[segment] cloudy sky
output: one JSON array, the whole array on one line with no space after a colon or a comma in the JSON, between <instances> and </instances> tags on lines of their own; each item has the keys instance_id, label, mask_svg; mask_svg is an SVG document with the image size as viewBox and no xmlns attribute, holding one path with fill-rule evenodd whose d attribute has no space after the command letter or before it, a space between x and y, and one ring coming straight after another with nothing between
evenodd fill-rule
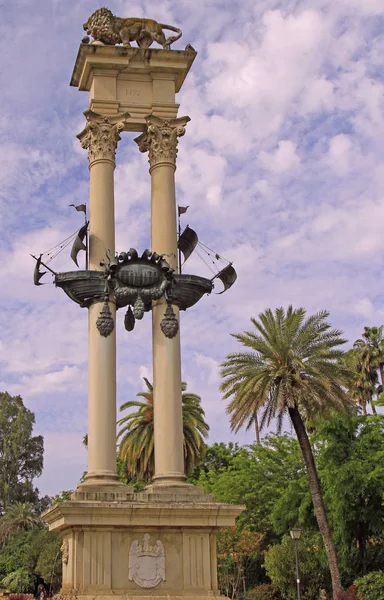
<instances>
[{"instance_id":1,"label":"cloudy sky","mask_svg":"<svg viewBox=\"0 0 384 600\"><path fill-rule=\"evenodd\" d=\"M189 389L201 395L211 431L210 441L252 442L253 432L232 436L219 391L218 364L236 345L229 333L246 329L250 318L266 308L292 303L311 312L328 308L334 325L344 330L351 341L360 336L363 326L384 323L383 267L384 245L384 143L383 98L384 0L130 0L109 0L108 7L119 16L146 16L181 27L184 36L173 47L183 49L190 42L199 53L178 98L181 115L191 116L186 135L180 140L177 173L178 203L190 205L187 222L198 231L201 240L235 262L239 282L226 295L205 297L198 306L182 315L183 378ZM75 136L84 126L83 112L87 107L87 93L68 86L85 21L99 5L92 0L15 0L2 3L0 33L1 69L0 120L0 225L1 229L0 390L22 395L26 405L36 413L36 431L45 437L45 471L36 484L46 494L74 488L86 465L86 452L80 441L87 429L87 314L53 286L33 287L33 261L28 254L42 252L68 236L81 224L81 215L67 206L88 201L88 159ZM117 153L116 188L117 251L135 247L141 250L149 246L149 212L150 182L146 155L140 154L131 134L125 134ZM131 399L142 389L142 376L151 376L151 348L149 315L129 334L123 329L123 313L118 320L118 404ZM210 276L204 264L191 257L191 272ZM73 270L69 256L61 255L56 264L57 270Z\"/></svg>"}]
</instances>

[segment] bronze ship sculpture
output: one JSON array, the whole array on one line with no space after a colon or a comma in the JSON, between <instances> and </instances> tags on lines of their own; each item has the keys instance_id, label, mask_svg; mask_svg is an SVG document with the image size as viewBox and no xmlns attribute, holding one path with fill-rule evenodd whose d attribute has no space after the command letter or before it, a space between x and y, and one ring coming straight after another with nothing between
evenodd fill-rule
<instances>
[{"instance_id":1,"label":"bronze ship sculpture","mask_svg":"<svg viewBox=\"0 0 384 600\"><path fill-rule=\"evenodd\" d=\"M219 294L226 291L236 282L237 274L230 261L210 279L198 275L182 273L181 269L199 243L208 255L217 259L223 259L218 254L199 242L197 234L188 224L181 233L180 222L180 215L187 211L185 207L179 207L179 235L178 239L179 261L179 272L175 273L167 261L167 257L146 249L141 255L133 248L112 256L106 256L101 264L102 270L89 270L88 265L88 222L86 218L86 204L74 206L77 211L84 213L85 223L82 227L63 242L38 257L31 255L36 261L34 276L34 285L43 285L40 281L47 271L42 272L40 267L44 267L54 275L53 284L64 291L71 300L86 308L95 302L105 301L97 323L100 334L106 337L114 330L114 322L107 301L113 299L118 309L127 307L124 320L126 331L132 331L137 320L141 320L146 312L152 311L152 303L164 297L166 301L166 308L161 327L165 336L171 338L177 334L179 326L172 305L184 310L193 307L205 294L209 294L213 291L215 279L222 281L223 289ZM77 267L79 251L85 251L85 270L54 272L46 263L51 261L72 242L70 256ZM47 255L46 262L41 259Z\"/></svg>"}]
</instances>

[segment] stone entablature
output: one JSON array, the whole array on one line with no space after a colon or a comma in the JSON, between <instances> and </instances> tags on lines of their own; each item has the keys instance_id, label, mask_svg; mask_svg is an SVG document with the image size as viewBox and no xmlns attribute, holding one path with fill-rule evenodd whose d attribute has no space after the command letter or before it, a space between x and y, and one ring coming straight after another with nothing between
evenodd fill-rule
<instances>
[{"instance_id":1,"label":"stone entablature","mask_svg":"<svg viewBox=\"0 0 384 600\"><path fill-rule=\"evenodd\" d=\"M124 127L124 131L139 132L144 130L146 124L145 120L148 115L152 114L164 119L173 119L177 117L179 105L175 100L175 95L180 89L196 56L194 51L168 51L160 49L141 50L116 46L102 46L82 44L79 50L70 85L78 87L80 91L89 91L89 107L92 111L113 117L119 113L129 112L130 116Z\"/></svg>"}]
</instances>

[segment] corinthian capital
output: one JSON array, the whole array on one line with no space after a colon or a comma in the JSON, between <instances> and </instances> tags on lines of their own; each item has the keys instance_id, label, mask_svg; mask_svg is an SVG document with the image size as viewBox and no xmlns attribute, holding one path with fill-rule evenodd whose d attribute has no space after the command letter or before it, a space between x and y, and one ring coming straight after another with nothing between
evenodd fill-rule
<instances>
[{"instance_id":1,"label":"corinthian capital","mask_svg":"<svg viewBox=\"0 0 384 600\"><path fill-rule=\"evenodd\" d=\"M141 152L149 152L149 162L151 168L160 163L167 163L176 167L176 162L178 138L185 134L185 126L190 120L189 116L175 119L162 119L152 115L146 118L146 129L140 136L135 139Z\"/></svg>"},{"instance_id":2,"label":"corinthian capital","mask_svg":"<svg viewBox=\"0 0 384 600\"><path fill-rule=\"evenodd\" d=\"M129 113L123 113L113 116L104 116L89 110L84 112L87 122L83 131L77 135L83 148L88 150L89 165L98 160L107 160L115 164L115 154L118 142L121 138L119 134L124 128L126 121L129 116Z\"/></svg>"}]
</instances>

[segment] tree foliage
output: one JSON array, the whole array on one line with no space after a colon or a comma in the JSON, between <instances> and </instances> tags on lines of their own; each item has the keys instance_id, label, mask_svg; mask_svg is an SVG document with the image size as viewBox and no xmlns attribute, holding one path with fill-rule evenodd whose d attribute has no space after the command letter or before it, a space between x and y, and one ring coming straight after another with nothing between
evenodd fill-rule
<instances>
[{"instance_id":1,"label":"tree foliage","mask_svg":"<svg viewBox=\"0 0 384 600\"><path fill-rule=\"evenodd\" d=\"M345 353L344 360L346 366L351 372L351 379L348 388L348 393L365 415L367 414L367 406L371 405L373 413L377 412L373 403L374 398L379 390L378 385L378 381L377 370L367 370L360 348L354 348Z\"/></svg>"},{"instance_id":2,"label":"tree foliage","mask_svg":"<svg viewBox=\"0 0 384 600\"><path fill-rule=\"evenodd\" d=\"M281 597L278 589L276 585L270 584L260 584L254 588L247 591L247 599L256 600L280 600Z\"/></svg>"},{"instance_id":3,"label":"tree foliage","mask_svg":"<svg viewBox=\"0 0 384 600\"><path fill-rule=\"evenodd\" d=\"M12 593L16 593L20 592L22 593L27 592L34 588L35 583L33 575L28 569L24 568L19 568L14 571L8 574L1 582L2 586L8 591Z\"/></svg>"},{"instance_id":4,"label":"tree foliage","mask_svg":"<svg viewBox=\"0 0 384 600\"><path fill-rule=\"evenodd\" d=\"M8 506L7 506L5 514L0 519L0 543L3 544L10 536L14 532L20 530L26 530L36 528L42 528L44 524L36 510L36 506L31 503L25 503L17 502Z\"/></svg>"},{"instance_id":5,"label":"tree foliage","mask_svg":"<svg viewBox=\"0 0 384 600\"><path fill-rule=\"evenodd\" d=\"M218 532L217 541L218 573L218 581L220 590L228 597L233 599L237 594L242 583L242 591L246 592L246 574L247 568L250 562L259 551L262 538L262 534L245 530L240 530L236 527L222 529Z\"/></svg>"},{"instance_id":6,"label":"tree foliage","mask_svg":"<svg viewBox=\"0 0 384 600\"><path fill-rule=\"evenodd\" d=\"M359 350L364 367L368 372L375 371L379 371L381 378L381 384L384 385L384 339L383 335L384 327L382 324L380 327L364 327L364 331L361 338L355 342L354 347Z\"/></svg>"},{"instance_id":7,"label":"tree foliage","mask_svg":"<svg viewBox=\"0 0 384 600\"><path fill-rule=\"evenodd\" d=\"M384 416L340 415L336 413L329 413L326 418L319 418L314 422L312 440L315 456L324 493L324 498L341 565L343 584L348 587L358 574L381 568L384 563ZM246 447L237 447L215 444L207 448L208 465L203 459L199 468L199 477L193 481L208 493L213 494L218 501L246 505L246 510L238 517L238 529L244 528L264 534L261 546L262 551L267 551L271 544L278 544L295 523L300 522L308 535L318 532L303 460L297 440L287 434L282 435L270 434L264 438L262 446L256 444ZM247 588L264 581L263 572L255 561L251 566L257 570L256 577L249 566L246 576ZM309 561L308 568L313 563L315 576L317 572L316 562Z\"/></svg>"},{"instance_id":8,"label":"tree foliage","mask_svg":"<svg viewBox=\"0 0 384 600\"><path fill-rule=\"evenodd\" d=\"M265 534L265 540L277 539L274 509L279 500L290 486L303 478L307 481L304 465L299 446L296 440L287 434L281 436L271 434L263 438L263 445L255 444L247 447L239 448L231 455L226 453L223 449L223 444L211 446L207 450L207 457L212 448L216 451L219 446L221 452L226 458L226 465L218 469L211 465L208 471L201 470L199 478L195 482L197 486L204 488L206 492L214 495L217 501L238 504L245 504L247 510L238 517L238 525ZM229 453L232 447L228 445Z\"/></svg>"},{"instance_id":9,"label":"tree foliage","mask_svg":"<svg viewBox=\"0 0 384 600\"><path fill-rule=\"evenodd\" d=\"M334 413L331 418L319 422L316 429L315 441L318 451L318 463L333 533L338 546L344 573L347 578L366 573L369 565L373 568L383 563L384 551L384 416L354 416L342 417Z\"/></svg>"},{"instance_id":10,"label":"tree foliage","mask_svg":"<svg viewBox=\"0 0 384 600\"><path fill-rule=\"evenodd\" d=\"M321 587L330 589L330 580L326 557L321 537L318 532L303 532L298 544L302 600L318 600ZM285 535L279 544L271 545L265 555L264 563L267 573L271 580L279 589L284 599L289 599L297 597L296 591L297 587L296 582L295 547L290 535Z\"/></svg>"},{"instance_id":11,"label":"tree foliage","mask_svg":"<svg viewBox=\"0 0 384 600\"><path fill-rule=\"evenodd\" d=\"M137 401L130 401L123 404L120 409L122 411L133 408L138 410L123 417L118 423L121 427L118 435L120 439L119 452L120 459L126 463L128 472L132 478L149 480L154 472L154 439L153 416L153 385L144 377L147 388L147 392L139 392L137 396L144 398L145 402ZM205 414L201 404L201 398L195 394L186 392L186 383L182 382L182 405L185 473L188 475L204 454L206 446L204 440L208 435L209 427L204 418Z\"/></svg>"},{"instance_id":12,"label":"tree foliage","mask_svg":"<svg viewBox=\"0 0 384 600\"><path fill-rule=\"evenodd\" d=\"M231 442L227 445L222 442L207 446L205 454L200 460L193 470L189 477L189 482L196 483L201 475L212 471L217 474L228 468L233 458L239 450L239 445Z\"/></svg>"},{"instance_id":13,"label":"tree foliage","mask_svg":"<svg viewBox=\"0 0 384 600\"><path fill-rule=\"evenodd\" d=\"M357 589L359 600L383 600L384 594L384 571L374 571L360 578L355 581L355 585Z\"/></svg>"},{"instance_id":14,"label":"tree foliage","mask_svg":"<svg viewBox=\"0 0 384 600\"><path fill-rule=\"evenodd\" d=\"M6 586L9 591L34 593L39 580L43 579L48 587L53 583L53 592L61 587L61 558L60 554L61 536L44 529L32 529L27 531L21 530L14 532L6 543L0 550L0 581L8 582Z\"/></svg>"},{"instance_id":15,"label":"tree foliage","mask_svg":"<svg viewBox=\"0 0 384 600\"><path fill-rule=\"evenodd\" d=\"M259 315L258 320L251 319L254 330L233 336L249 350L239 353L230 354L222 366L223 382L221 386L225 398L230 400L226 411L231 415L231 428L236 431L249 424L249 420L257 411L262 410L261 428L276 418L280 432L284 415L289 415L300 445L308 476L308 482L318 526L323 538L331 574L334 600L341 587L341 580L337 557L329 526L318 475L311 446L305 424L319 414L325 413L331 409L345 410L352 407L353 401L346 393L345 387L350 378L350 373L342 361L343 353L338 347L345 343L339 330L333 329L327 321L329 314L325 310L307 318L304 308L294 309L290 306L287 311L278 307L274 312L269 309Z\"/></svg>"},{"instance_id":16,"label":"tree foliage","mask_svg":"<svg viewBox=\"0 0 384 600\"><path fill-rule=\"evenodd\" d=\"M43 436L33 436L33 429L35 421L34 414L25 407L20 396L12 396L6 392L0 392L0 515L4 512L6 506L14 502L29 502L36 503L38 499L38 490L33 488L33 479L41 475L43 466Z\"/></svg>"}]
</instances>

